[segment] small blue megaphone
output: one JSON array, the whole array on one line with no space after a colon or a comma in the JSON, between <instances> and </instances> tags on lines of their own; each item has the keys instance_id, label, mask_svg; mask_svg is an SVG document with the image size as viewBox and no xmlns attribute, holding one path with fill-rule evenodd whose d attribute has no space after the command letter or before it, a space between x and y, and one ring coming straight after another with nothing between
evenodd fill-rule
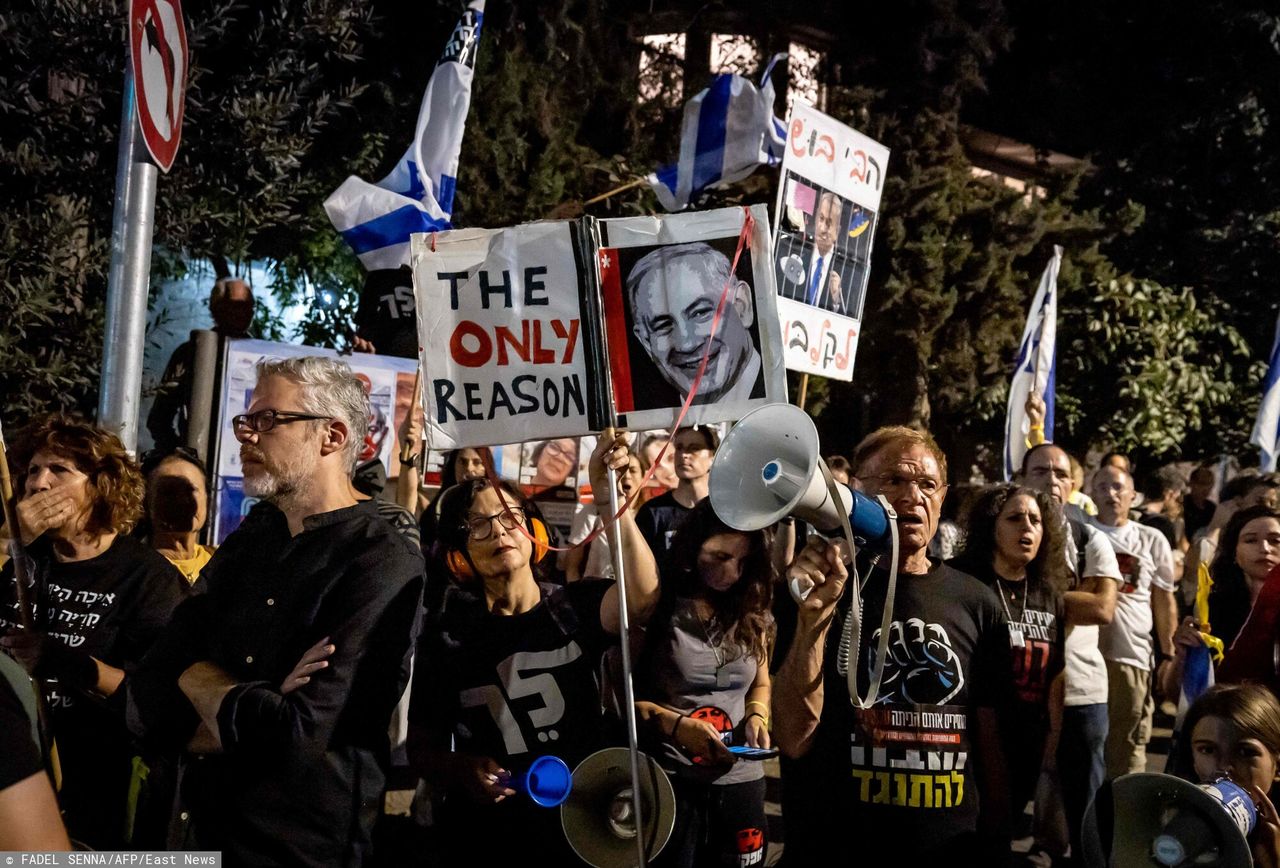
<instances>
[{"instance_id":1,"label":"small blue megaphone","mask_svg":"<svg viewBox=\"0 0 1280 868\"><path fill-rule=\"evenodd\" d=\"M855 537L866 547L885 551L891 544L890 515L879 502L836 481L835 486L841 502L835 503L820 468L824 465L819 450L819 439L812 421L804 411L792 405L779 403L764 406L743 416L729 432L717 452L710 474L709 494L714 512L730 527L747 532L765 528L790 515L802 519L822 534L834 534L842 528L842 514L847 515Z\"/></svg>"},{"instance_id":2,"label":"small blue megaphone","mask_svg":"<svg viewBox=\"0 0 1280 868\"><path fill-rule=\"evenodd\" d=\"M562 804L568 797L572 789L572 773L566 763L556 756L545 755L538 758L521 774L512 779L510 786L519 793L526 795L538 806L546 808L553 808Z\"/></svg>"}]
</instances>

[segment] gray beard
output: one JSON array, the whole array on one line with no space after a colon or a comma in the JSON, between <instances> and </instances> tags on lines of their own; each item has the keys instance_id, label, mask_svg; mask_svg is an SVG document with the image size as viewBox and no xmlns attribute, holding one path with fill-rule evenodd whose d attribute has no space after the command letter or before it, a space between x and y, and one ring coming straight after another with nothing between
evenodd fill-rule
<instances>
[{"instance_id":1,"label":"gray beard","mask_svg":"<svg viewBox=\"0 0 1280 868\"><path fill-rule=\"evenodd\" d=\"M308 488L308 479L298 473L299 478L289 478L291 468L284 468L284 473L275 473L265 470L252 479L247 477L244 481L244 490L245 494L271 503L283 510L303 496Z\"/></svg>"}]
</instances>

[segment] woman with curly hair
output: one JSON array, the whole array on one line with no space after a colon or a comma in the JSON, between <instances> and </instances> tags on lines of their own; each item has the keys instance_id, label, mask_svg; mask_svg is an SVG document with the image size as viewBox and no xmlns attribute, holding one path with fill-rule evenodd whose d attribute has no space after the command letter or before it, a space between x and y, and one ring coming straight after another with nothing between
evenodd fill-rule
<instances>
[{"instance_id":1,"label":"woman with curly hair","mask_svg":"<svg viewBox=\"0 0 1280 868\"><path fill-rule=\"evenodd\" d=\"M80 421L56 415L35 422L19 435L10 453L18 495L18 527L32 565L33 624L24 629L16 600L14 564L10 561L0 573L0 645L41 682L52 713L52 731L58 747L63 777L60 799L71 837L99 850L125 847L126 804L133 755L124 719L121 686L129 669L141 659L189 589L181 575L164 557L127 535L142 514L144 485L140 470L116 436Z\"/></svg>"},{"instance_id":2,"label":"woman with curly hair","mask_svg":"<svg viewBox=\"0 0 1280 868\"><path fill-rule=\"evenodd\" d=\"M637 670L637 717L672 779L677 798L677 817L672 839L654 864L674 866L765 863L764 769L761 762L738 760L728 747L771 748L769 725L771 702L769 659L773 639L771 531L744 533L726 526L715 514L708 499L691 509L674 534L667 571L663 573L660 602L648 630Z\"/></svg>"},{"instance_id":3,"label":"woman with curly hair","mask_svg":"<svg viewBox=\"0 0 1280 868\"><path fill-rule=\"evenodd\" d=\"M987 583L1001 599L1012 653L1014 695L1002 732L1014 811L1020 811L1032 797L1042 769L1053 769L1061 720L1065 629L1063 594L1068 587L1064 524L1052 499L1045 493L1006 483L980 493L969 510L964 549L951 564Z\"/></svg>"}]
</instances>

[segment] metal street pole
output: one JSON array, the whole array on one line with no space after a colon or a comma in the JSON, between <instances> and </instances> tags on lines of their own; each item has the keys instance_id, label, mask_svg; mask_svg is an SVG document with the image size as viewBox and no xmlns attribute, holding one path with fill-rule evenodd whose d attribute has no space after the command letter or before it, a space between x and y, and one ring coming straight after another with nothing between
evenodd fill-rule
<instances>
[{"instance_id":1,"label":"metal street pole","mask_svg":"<svg viewBox=\"0 0 1280 868\"><path fill-rule=\"evenodd\" d=\"M157 168L149 159L139 140L132 66L127 63L120 130L102 366L98 411L99 425L118 434L128 451L136 451L152 241Z\"/></svg>"}]
</instances>

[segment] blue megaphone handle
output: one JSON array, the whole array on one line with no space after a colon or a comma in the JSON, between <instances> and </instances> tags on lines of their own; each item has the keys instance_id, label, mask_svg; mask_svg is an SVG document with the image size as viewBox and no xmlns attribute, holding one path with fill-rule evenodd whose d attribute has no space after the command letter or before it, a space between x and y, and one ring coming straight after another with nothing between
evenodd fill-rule
<instances>
[{"instance_id":1,"label":"blue megaphone handle","mask_svg":"<svg viewBox=\"0 0 1280 868\"><path fill-rule=\"evenodd\" d=\"M849 514L850 524L855 536L863 541L867 547L880 549L887 548L891 543L890 520L883 506L877 501L854 489L850 489L853 499L853 504Z\"/></svg>"}]
</instances>

